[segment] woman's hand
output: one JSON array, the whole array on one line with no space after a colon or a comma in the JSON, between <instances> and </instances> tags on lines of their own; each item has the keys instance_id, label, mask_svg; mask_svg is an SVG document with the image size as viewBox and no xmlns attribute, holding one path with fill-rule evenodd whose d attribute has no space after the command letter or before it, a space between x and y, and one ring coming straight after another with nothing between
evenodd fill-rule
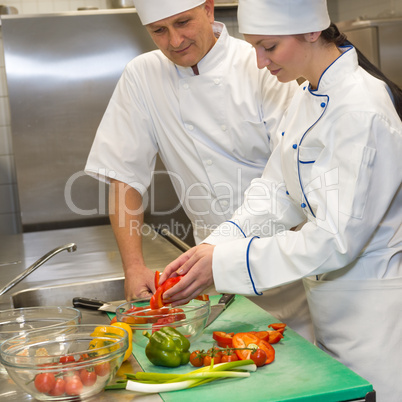
<instances>
[{"instance_id":1,"label":"woman's hand","mask_svg":"<svg viewBox=\"0 0 402 402\"><path fill-rule=\"evenodd\" d=\"M167 279L172 276L185 275L178 284L166 291L163 296L166 303L172 303L172 306L184 304L203 293L204 290L213 285L212 259L213 255L213 251L215 246L207 244L202 244L192 248L183 254L171 263L166 266L160 278L159 284L161 284Z\"/></svg>"}]
</instances>

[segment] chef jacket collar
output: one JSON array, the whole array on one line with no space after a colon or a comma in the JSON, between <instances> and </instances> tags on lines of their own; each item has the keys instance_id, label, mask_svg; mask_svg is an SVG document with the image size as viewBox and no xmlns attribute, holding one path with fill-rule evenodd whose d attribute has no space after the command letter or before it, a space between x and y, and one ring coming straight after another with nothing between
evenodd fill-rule
<instances>
[{"instance_id":1,"label":"chef jacket collar","mask_svg":"<svg viewBox=\"0 0 402 402\"><path fill-rule=\"evenodd\" d=\"M358 68L358 59L356 51L353 46L344 46L339 48L342 53L336 60L325 69L320 78L318 84L317 89L312 90L309 84L309 91L314 95L326 93L329 88L335 85L338 85L339 81L344 79L344 77L349 76L355 72Z\"/></svg>"},{"instance_id":2,"label":"chef jacket collar","mask_svg":"<svg viewBox=\"0 0 402 402\"><path fill-rule=\"evenodd\" d=\"M215 36L219 38L214 45L208 53L202 58L198 64L198 70L201 75L217 67L222 61L225 57L227 49L227 45L229 38L227 30L224 24L216 21L213 24L213 29ZM176 67L182 77L193 77L194 73L191 67L185 67L176 65Z\"/></svg>"}]
</instances>

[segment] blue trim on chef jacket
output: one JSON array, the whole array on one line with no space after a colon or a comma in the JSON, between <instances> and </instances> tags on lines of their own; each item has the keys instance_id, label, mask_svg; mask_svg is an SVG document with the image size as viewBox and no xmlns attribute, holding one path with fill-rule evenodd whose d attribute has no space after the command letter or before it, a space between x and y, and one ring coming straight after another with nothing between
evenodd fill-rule
<instances>
[{"instance_id":1,"label":"blue trim on chef jacket","mask_svg":"<svg viewBox=\"0 0 402 402\"><path fill-rule=\"evenodd\" d=\"M246 237L247 237L244 232L240 227L239 225L232 221L228 220L229 221L225 221L231 223L237 227L246 239Z\"/></svg>"},{"instance_id":2,"label":"blue trim on chef jacket","mask_svg":"<svg viewBox=\"0 0 402 402\"><path fill-rule=\"evenodd\" d=\"M350 50L354 48L352 47L354 46L346 45L340 47L347 49L332 63L326 68L320 77L317 87L317 89L313 90L311 89L311 85L309 85L308 90L312 96L326 98L326 103L322 102L320 106L324 109L323 110L320 116L304 133L301 138L297 148L298 173L299 181L303 196L308 207L314 218L315 215L308 200L304 190L300 170L300 164L304 164L315 163L315 161L300 161L299 156L300 145L301 145L304 138L311 128L315 126L322 117L327 109L330 99L328 95L319 95L315 93L319 88L320 83L322 78L325 73L331 66L333 64L341 57Z\"/></svg>"},{"instance_id":3,"label":"blue trim on chef jacket","mask_svg":"<svg viewBox=\"0 0 402 402\"><path fill-rule=\"evenodd\" d=\"M249 255L250 247L252 242L255 238L259 238L259 236L255 236L253 237L252 237L248 245L247 250L246 256L247 268L248 272L253 288L254 291L256 295L263 295L263 293L261 292L257 292L253 279L251 275L249 259Z\"/></svg>"}]
</instances>

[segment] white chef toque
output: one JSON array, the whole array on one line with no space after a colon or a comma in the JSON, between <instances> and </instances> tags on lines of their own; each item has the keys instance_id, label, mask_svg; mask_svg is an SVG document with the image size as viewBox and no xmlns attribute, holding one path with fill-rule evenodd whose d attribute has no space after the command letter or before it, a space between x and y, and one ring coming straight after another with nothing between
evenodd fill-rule
<instances>
[{"instance_id":1,"label":"white chef toque","mask_svg":"<svg viewBox=\"0 0 402 402\"><path fill-rule=\"evenodd\" d=\"M238 16L239 32L244 34L267 35L291 35L322 31L330 26L330 19L328 13L326 0L239 0L238 11Z\"/></svg>"},{"instance_id":2,"label":"white chef toque","mask_svg":"<svg viewBox=\"0 0 402 402\"><path fill-rule=\"evenodd\" d=\"M169 17L178 14L196 7L206 2L203 0L134 0L134 5L138 14L143 25L146 25Z\"/></svg>"}]
</instances>

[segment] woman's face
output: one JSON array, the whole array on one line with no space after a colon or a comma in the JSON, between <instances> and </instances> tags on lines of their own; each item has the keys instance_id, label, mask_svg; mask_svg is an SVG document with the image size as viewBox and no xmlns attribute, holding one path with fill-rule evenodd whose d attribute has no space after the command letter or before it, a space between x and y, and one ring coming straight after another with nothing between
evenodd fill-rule
<instances>
[{"instance_id":1,"label":"woman's face","mask_svg":"<svg viewBox=\"0 0 402 402\"><path fill-rule=\"evenodd\" d=\"M280 82L289 82L305 75L305 71L307 67L308 55L307 41L304 40L304 35L282 35L278 36L256 35L244 35L245 39L254 47L256 51L258 68L262 69L266 67Z\"/></svg>"}]
</instances>

